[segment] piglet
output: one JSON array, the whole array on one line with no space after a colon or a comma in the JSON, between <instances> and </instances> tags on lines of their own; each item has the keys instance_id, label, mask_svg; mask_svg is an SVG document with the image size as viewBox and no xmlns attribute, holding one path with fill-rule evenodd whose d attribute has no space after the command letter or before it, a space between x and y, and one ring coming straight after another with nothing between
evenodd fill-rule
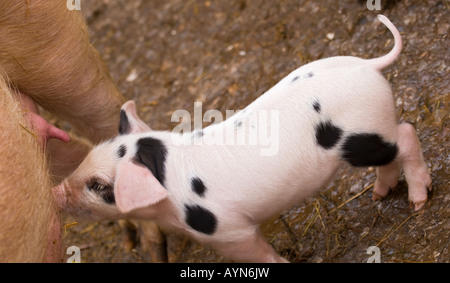
<instances>
[{"instance_id":1,"label":"piglet","mask_svg":"<svg viewBox=\"0 0 450 283\"><path fill-rule=\"evenodd\" d=\"M225 256L235 261L254 262L287 262L277 254L260 233L258 223L298 203L329 183L339 168L345 163L358 167L377 166L377 178L374 188L374 198L382 198L396 185L402 167L409 187L409 199L418 211L427 200L427 189L432 183L423 159L418 138L411 124L398 124L390 86L379 71L393 62L401 52L401 40L399 32L387 18L380 14L379 19L394 35L395 45L388 54L379 58L367 60L354 57L334 57L310 63L294 71L244 109L225 121L191 133L177 133L151 130L137 115L134 102L130 101L124 104L121 111L120 135L95 147L76 171L52 191L61 209L78 217L96 220L122 218L152 219L163 226L176 229L214 248ZM265 133L270 133L269 138L261 139L261 131Z\"/></svg>"}]
</instances>

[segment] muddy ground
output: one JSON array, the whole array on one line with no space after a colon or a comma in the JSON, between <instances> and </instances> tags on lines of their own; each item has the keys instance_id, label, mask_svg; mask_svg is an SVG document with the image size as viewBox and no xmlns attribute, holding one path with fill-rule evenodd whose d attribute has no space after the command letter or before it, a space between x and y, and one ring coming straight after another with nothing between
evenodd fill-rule
<instances>
[{"instance_id":1,"label":"muddy ground","mask_svg":"<svg viewBox=\"0 0 450 283\"><path fill-rule=\"evenodd\" d=\"M117 84L126 97L137 102L140 114L153 129L170 130L178 124L170 122L171 114L178 109L184 109L193 114L194 101L203 101L203 112L214 108L221 111L242 109L294 69L313 60L338 55L349 55L367 58L377 57L388 52L394 41L388 30L376 20L377 11L368 11L366 1L346 0L295 1L291 0L268 1L258 0L201 1L195 0L111 0L95 1L81 0L81 7L88 23L91 40L105 59ZM433 190L425 207L415 213L408 203L407 186L403 178L398 187L382 201L372 202L370 189L360 194L375 181L375 168L361 169L344 168L333 183L313 197L275 217L263 225L264 234L277 251L292 262L366 262L370 255L366 253L369 246L379 246L382 262L450 262L450 221L449 166L450 127L448 110L450 99L449 53L450 1L382 1L382 13L389 17L401 32L404 44L403 51L394 64L383 71L392 85L400 121L413 123L422 143L424 155L433 179ZM67 228L66 246L76 245L80 247L82 262L151 262L151 257L138 244L131 252L123 249L121 229L116 222L82 223ZM170 247L175 251L171 259L178 262L227 262L207 247L181 237Z\"/></svg>"}]
</instances>

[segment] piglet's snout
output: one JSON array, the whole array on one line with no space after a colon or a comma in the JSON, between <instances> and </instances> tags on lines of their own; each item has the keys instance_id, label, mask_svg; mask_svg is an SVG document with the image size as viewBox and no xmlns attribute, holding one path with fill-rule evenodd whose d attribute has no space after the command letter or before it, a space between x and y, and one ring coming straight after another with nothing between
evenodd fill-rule
<instances>
[{"instance_id":1,"label":"piglet's snout","mask_svg":"<svg viewBox=\"0 0 450 283\"><path fill-rule=\"evenodd\" d=\"M66 186L65 182L62 182L62 183L52 189L53 196L59 208L59 209L63 210L67 205L67 199Z\"/></svg>"}]
</instances>

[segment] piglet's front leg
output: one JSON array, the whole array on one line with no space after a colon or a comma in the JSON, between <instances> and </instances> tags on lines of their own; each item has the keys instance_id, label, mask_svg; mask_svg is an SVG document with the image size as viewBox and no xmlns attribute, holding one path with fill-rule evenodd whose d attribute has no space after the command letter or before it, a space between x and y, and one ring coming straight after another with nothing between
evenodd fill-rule
<instances>
[{"instance_id":1,"label":"piglet's front leg","mask_svg":"<svg viewBox=\"0 0 450 283\"><path fill-rule=\"evenodd\" d=\"M261 233L257 228L256 231L251 234L233 242L219 243L211 245L218 250L222 254L226 257L238 262L268 263L290 263L286 259L280 256L274 251L272 247L265 239Z\"/></svg>"},{"instance_id":2,"label":"piglet's front leg","mask_svg":"<svg viewBox=\"0 0 450 283\"><path fill-rule=\"evenodd\" d=\"M35 135L44 150L45 146L46 147L48 140L53 138L66 142L70 142L70 137L67 133L60 129L52 125L39 115L39 110L35 102L28 96L24 94L20 93L19 98L21 107L24 112L25 117L28 122L28 125L21 125L31 134Z\"/></svg>"}]
</instances>

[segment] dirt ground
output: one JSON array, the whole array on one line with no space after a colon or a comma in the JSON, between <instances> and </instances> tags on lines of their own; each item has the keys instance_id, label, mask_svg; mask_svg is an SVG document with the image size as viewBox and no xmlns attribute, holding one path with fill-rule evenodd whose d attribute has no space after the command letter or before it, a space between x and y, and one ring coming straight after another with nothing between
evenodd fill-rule
<instances>
[{"instance_id":1,"label":"dirt ground","mask_svg":"<svg viewBox=\"0 0 450 283\"><path fill-rule=\"evenodd\" d=\"M186 109L193 115L194 101L203 101L203 112L214 108L221 111L242 109L297 67L314 60L339 55L349 55L372 59L386 53L392 48L393 38L389 31L375 19L378 11L368 11L366 1L348 0L293 1L233 0L224 1L208 0L81 0L81 9L88 22L91 40L106 61L117 84L126 97L137 102L141 116L155 130L170 130L178 124L170 121L173 110ZM366 190L375 180L375 168L361 169L343 168L334 182L314 196L276 216L262 226L265 236L278 252L292 262L366 262L371 255L366 253L370 246L379 246L381 262L450 262L450 220L449 167L450 123L448 110L450 99L449 53L450 1L436 1L405 0L401 1L382 1L382 13L389 17L401 32L404 45L403 51L394 64L384 70L384 74L391 83L400 121L413 123L422 143L424 155L433 179L433 190L425 207L415 213L408 203L407 186L403 178L397 188L381 201L372 202L370 189ZM67 247L74 245L81 247L81 262L152 262L149 255L139 244L131 251L124 250L121 229L116 222L80 223L67 227L65 242ZM173 253L172 260L179 262L227 262L207 247L182 237L171 242Z\"/></svg>"}]
</instances>

